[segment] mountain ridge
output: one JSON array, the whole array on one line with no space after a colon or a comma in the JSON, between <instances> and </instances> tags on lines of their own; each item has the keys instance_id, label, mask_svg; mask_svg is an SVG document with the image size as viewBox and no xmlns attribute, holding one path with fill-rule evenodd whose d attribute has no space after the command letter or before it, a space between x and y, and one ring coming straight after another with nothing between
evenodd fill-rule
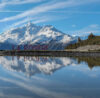
<instances>
[{"instance_id":1,"label":"mountain ridge","mask_svg":"<svg viewBox=\"0 0 100 98\"><path fill-rule=\"evenodd\" d=\"M0 49L12 49L11 48L10 44L11 45L23 45L27 44L32 45L44 45L42 44L48 45L48 49L51 50L62 50L66 47L65 46L71 43L77 42L76 41L76 39L66 34L65 34L57 29L51 25L42 26L38 26L32 23L29 23L25 25L24 26L12 29L9 30L1 34L0 35ZM5 48L5 43L6 44L8 44L10 48L6 48L8 47Z\"/></svg>"}]
</instances>

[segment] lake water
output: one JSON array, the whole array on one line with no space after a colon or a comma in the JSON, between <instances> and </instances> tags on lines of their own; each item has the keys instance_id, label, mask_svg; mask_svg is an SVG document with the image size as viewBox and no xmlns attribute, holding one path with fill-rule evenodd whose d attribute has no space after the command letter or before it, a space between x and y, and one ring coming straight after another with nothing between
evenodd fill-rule
<instances>
[{"instance_id":1,"label":"lake water","mask_svg":"<svg viewBox=\"0 0 100 98\"><path fill-rule=\"evenodd\" d=\"M0 98L100 98L100 58L86 57L54 57L14 57L4 56L6 57L1 56L0 59Z\"/></svg>"}]
</instances>

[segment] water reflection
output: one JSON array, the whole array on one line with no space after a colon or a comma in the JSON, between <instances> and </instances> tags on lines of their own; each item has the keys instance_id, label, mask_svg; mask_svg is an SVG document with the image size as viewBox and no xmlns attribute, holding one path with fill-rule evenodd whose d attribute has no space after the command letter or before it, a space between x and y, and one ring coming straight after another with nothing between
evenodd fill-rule
<instances>
[{"instance_id":1,"label":"water reflection","mask_svg":"<svg viewBox=\"0 0 100 98\"><path fill-rule=\"evenodd\" d=\"M11 71L23 72L24 73L28 76L31 76L38 73L51 74L57 70L68 65L72 63L72 60L69 58L57 58L41 57L27 57L29 56L25 57L16 57L12 56L14 57L0 57L1 61L0 59L0 64L5 68Z\"/></svg>"},{"instance_id":2,"label":"water reflection","mask_svg":"<svg viewBox=\"0 0 100 98\"><path fill-rule=\"evenodd\" d=\"M93 67L100 66L100 58L92 57L66 57L60 58L62 57L58 58L60 57L56 58L52 57L34 57L30 56L32 57L26 56L25 57L21 56L22 57L18 56L17 57L15 56L10 57L6 56L4 57L0 57L0 64L5 68L11 71L23 72L24 73L28 76L31 76L35 74L40 73L49 74L47 75L51 74L57 70L61 69L63 67L70 65L78 65L82 63L83 62L87 63L87 64L91 70Z\"/></svg>"},{"instance_id":3,"label":"water reflection","mask_svg":"<svg viewBox=\"0 0 100 98\"><path fill-rule=\"evenodd\" d=\"M92 67L100 66L100 57L73 57L71 58L75 58L75 61L76 59L79 65L81 62L86 62L90 69L94 68Z\"/></svg>"},{"instance_id":4,"label":"water reflection","mask_svg":"<svg viewBox=\"0 0 100 98\"><path fill-rule=\"evenodd\" d=\"M100 84L99 86L100 80L100 67L99 69L100 63L100 58L91 57L66 57L62 58L56 57L58 58L46 57L14 57L4 56L6 57L1 56L0 59L0 89L0 98L99 98L100 96L100 92L99 94L100 88Z\"/></svg>"}]
</instances>

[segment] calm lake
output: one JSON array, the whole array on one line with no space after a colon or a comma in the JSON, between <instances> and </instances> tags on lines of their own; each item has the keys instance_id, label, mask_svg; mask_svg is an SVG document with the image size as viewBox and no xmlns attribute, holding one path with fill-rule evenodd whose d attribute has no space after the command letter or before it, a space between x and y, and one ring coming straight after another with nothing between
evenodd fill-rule
<instances>
[{"instance_id":1,"label":"calm lake","mask_svg":"<svg viewBox=\"0 0 100 98\"><path fill-rule=\"evenodd\" d=\"M89 57L21 57L1 56L0 59L0 98L100 98L100 58Z\"/></svg>"}]
</instances>

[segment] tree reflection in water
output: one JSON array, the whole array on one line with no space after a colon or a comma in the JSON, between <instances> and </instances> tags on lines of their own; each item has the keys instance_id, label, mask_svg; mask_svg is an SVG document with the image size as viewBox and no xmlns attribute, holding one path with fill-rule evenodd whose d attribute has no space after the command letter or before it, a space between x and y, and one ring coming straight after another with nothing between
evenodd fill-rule
<instances>
[{"instance_id":1,"label":"tree reflection in water","mask_svg":"<svg viewBox=\"0 0 100 98\"><path fill-rule=\"evenodd\" d=\"M86 62L91 70L93 67L100 66L100 57L72 57L73 58L76 60L77 60L78 64L82 63L80 62Z\"/></svg>"}]
</instances>

